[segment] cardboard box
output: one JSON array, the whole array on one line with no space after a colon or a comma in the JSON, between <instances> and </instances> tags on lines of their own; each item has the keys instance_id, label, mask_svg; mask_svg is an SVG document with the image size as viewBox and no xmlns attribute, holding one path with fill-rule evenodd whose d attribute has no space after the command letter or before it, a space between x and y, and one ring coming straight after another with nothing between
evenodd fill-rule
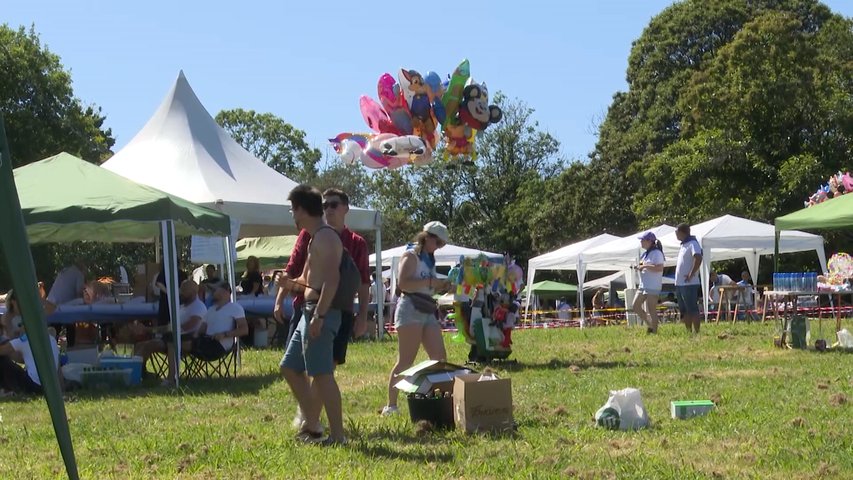
<instances>
[{"instance_id":1,"label":"cardboard box","mask_svg":"<svg viewBox=\"0 0 853 480\"><path fill-rule=\"evenodd\" d=\"M411 367L398 375L404 378L395 384L396 388L407 393L415 393L426 394L437 389L443 392L450 392L453 388L453 381L454 377L460 374L466 374L471 372L471 370L461 366L441 361L431 360L427 360Z\"/></svg>"},{"instance_id":2,"label":"cardboard box","mask_svg":"<svg viewBox=\"0 0 853 480\"><path fill-rule=\"evenodd\" d=\"M457 428L463 429L467 432L512 430L514 424L513 419L513 409L511 385L511 379L502 379L479 381L481 374L466 374L456 376L454 380L453 394L454 410L454 417Z\"/></svg>"},{"instance_id":3,"label":"cardboard box","mask_svg":"<svg viewBox=\"0 0 853 480\"><path fill-rule=\"evenodd\" d=\"M704 415L714 408L714 403L710 400L692 400L688 401L671 401L671 415L673 419L686 419L698 416Z\"/></svg>"}]
</instances>

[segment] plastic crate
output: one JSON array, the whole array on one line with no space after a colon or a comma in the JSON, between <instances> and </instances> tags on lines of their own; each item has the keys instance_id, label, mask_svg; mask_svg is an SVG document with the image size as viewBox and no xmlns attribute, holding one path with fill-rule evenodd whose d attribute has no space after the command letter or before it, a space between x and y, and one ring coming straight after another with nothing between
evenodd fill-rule
<instances>
[{"instance_id":1,"label":"plastic crate","mask_svg":"<svg viewBox=\"0 0 853 480\"><path fill-rule=\"evenodd\" d=\"M130 385L132 369L128 368L121 369L98 367L88 367L83 369L81 377L83 387L89 389L105 389L124 388Z\"/></svg>"},{"instance_id":2,"label":"plastic crate","mask_svg":"<svg viewBox=\"0 0 853 480\"><path fill-rule=\"evenodd\" d=\"M131 369L130 384L133 385L141 384L143 359L139 356L127 357L120 357L102 357L100 360L100 366L104 368L119 369Z\"/></svg>"}]
</instances>

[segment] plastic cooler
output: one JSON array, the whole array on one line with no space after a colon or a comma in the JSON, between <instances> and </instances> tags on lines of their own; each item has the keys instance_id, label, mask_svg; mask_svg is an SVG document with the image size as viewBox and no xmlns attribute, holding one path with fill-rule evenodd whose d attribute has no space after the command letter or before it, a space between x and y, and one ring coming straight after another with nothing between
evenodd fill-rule
<instances>
[{"instance_id":1,"label":"plastic cooler","mask_svg":"<svg viewBox=\"0 0 853 480\"><path fill-rule=\"evenodd\" d=\"M131 385L141 384L143 360L141 356L125 357L120 357L108 357L100 359L100 366L105 369L131 369L129 383Z\"/></svg>"}]
</instances>

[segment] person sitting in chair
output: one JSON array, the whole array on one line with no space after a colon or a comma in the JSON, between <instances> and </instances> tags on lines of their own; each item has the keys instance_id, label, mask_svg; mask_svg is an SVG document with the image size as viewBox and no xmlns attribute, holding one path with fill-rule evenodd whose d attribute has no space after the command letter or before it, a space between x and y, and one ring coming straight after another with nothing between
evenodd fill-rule
<instances>
[{"instance_id":1,"label":"person sitting in chair","mask_svg":"<svg viewBox=\"0 0 853 480\"><path fill-rule=\"evenodd\" d=\"M180 307L178 312L181 332L181 341L191 341L202 323L207 309L204 304L198 297L199 286L192 280L186 280L180 285L179 292ZM167 353L167 343L174 342L174 335L168 331L170 326L153 327L152 332L165 331L162 338L156 338L146 341L137 343L134 348L134 355L141 356L143 360L143 369L153 353ZM168 356L170 377L174 377L174 359Z\"/></svg>"},{"instance_id":2,"label":"person sitting in chair","mask_svg":"<svg viewBox=\"0 0 853 480\"><path fill-rule=\"evenodd\" d=\"M226 282L220 282L213 292L213 305L206 311L203 322L192 338L181 343L182 351L206 361L213 361L224 357L234 346L235 337L243 336L248 333L248 328L243 307L231 301L231 286ZM174 356L174 344L168 343L167 354L170 358ZM174 370L168 379L164 380L164 385L174 385Z\"/></svg>"},{"instance_id":3,"label":"person sitting in chair","mask_svg":"<svg viewBox=\"0 0 853 480\"><path fill-rule=\"evenodd\" d=\"M6 301L7 311L4 317L4 330L8 328L8 334L16 337L0 342L0 386L4 392L13 393L42 394L43 390L33 355L20 314L18 303L14 292L9 291ZM58 375L59 357L59 350L53 329L49 329L49 335L54 365ZM19 360L24 363L25 369L15 362Z\"/></svg>"}]
</instances>

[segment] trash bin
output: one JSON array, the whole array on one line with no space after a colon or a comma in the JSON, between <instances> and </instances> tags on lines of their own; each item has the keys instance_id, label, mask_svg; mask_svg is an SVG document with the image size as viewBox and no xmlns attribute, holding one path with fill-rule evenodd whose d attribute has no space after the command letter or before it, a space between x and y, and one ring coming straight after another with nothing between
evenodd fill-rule
<instances>
[{"instance_id":1,"label":"trash bin","mask_svg":"<svg viewBox=\"0 0 853 480\"><path fill-rule=\"evenodd\" d=\"M808 345L808 323L806 318L801 315L794 315L791 320L791 343L793 348L806 349Z\"/></svg>"},{"instance_id":2,"label":"trash bin","mask_svg":"<svg viewBox=\"0 0 853 480\"><path fill-rule=\"evenodd\" d=\"M443 397L427 397L417 394L409 394L407 397L409 409L410 417L414 424L424 419L429 422L436 428L446 428L450 429L454 428L453 405L452 395L448 391Z\"/></svg>"}]
</instances>

